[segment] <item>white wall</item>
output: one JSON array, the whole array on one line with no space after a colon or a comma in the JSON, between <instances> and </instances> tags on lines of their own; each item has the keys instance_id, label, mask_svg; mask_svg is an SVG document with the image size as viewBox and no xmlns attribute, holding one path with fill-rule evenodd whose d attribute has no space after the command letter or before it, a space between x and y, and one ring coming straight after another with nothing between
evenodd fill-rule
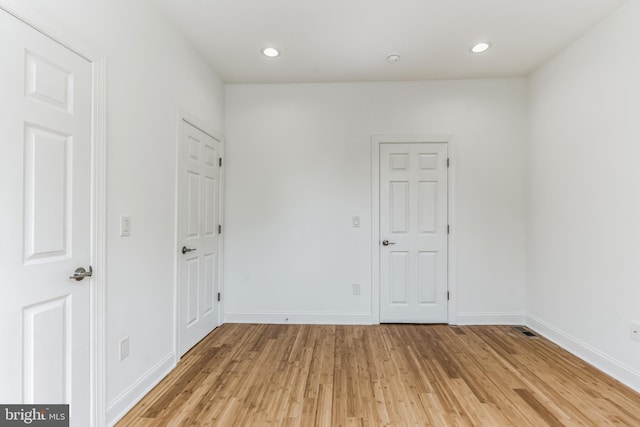
<instances>
[{"instance_id":1,"label":"white wall","mask_svg":"<svg viewBox=\"0 0 640 427\"><path fill-rule=\"evenodd\" d=\"M502 79L393 83L260 85L226 85L226 112L225 311L227 321L311 321L371 321L371 135L379 134L453 135L456 177L457 301L460 322L507 321L520 318L524 310L525 248L525 199L526 83L524 79ZM351 216L361 216L361 229L351 229ZM352 283L361 283L361 296L352 296Z\"/></svg>"},{"instance_id":2,"label":"white wall","mask_svg":"<svg viewBox=\"0 0 640 427\"><path fill-rule=\"evenodd\" d=\"M564 345L640 390L640 343L630 340L630 321L640 322L640 115L640 25L640 1L632 0L530 77L530 141L528 153L529 183L528 210L528 254L527 307L532 323Z\"/></svg>"},{"instance_id":3,"label":"white wall","mask_svg":"<svg viewBox=\"0 0 640 427\"><path fill-rule=\"evenodd\" d=\"M219 79L184 40L153 10L140 1L112 0L87 1L83 0L29 0L32 4L57 26L75 35L93 49L106 55L108 61L107 90L108 103L107 182L107 382L108 417L112 420L137 398L139 393L173 364L174 340L174 276L176 140L178 108L184 109L219 131L223 130L223 86ZM119 237L119 215L131 215L132 236L124 238ZM130 356L123 361L119 360L118 341L125 336L130 337Z\"/></svg>"}]
</instances>

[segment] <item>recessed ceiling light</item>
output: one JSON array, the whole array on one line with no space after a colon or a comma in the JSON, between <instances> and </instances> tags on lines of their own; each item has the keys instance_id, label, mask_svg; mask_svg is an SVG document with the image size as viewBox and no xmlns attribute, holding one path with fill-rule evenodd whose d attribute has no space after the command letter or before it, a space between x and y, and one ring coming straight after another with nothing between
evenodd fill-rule
<instances>
[{"instance_id":1,"label":"recessed ceiling light","mask_svg":"<svg viewBox=\"0 0 640 427\"><path fill-rule=\"evenodd\" d=\"M487 42L479 42L471 47L471 49L470 49L472 53L480 53L484 52L490 48L491 44Z\"/></svg>"},{"instance_id":2,"label":"recessed ceiling light","mask_svg":"<svg viewBox=\"0 0 640 427\"><path fill-rule=\"evenodd\" d=\"M390 54L386 57L387 62L392 63L398 62L400 60L400 56L398 54L394 53Z\"/></svg>"},{"instance_id":3,"label":"recessed ceiling light","mask_svg":"<svg viewBox=\"0 0 640 427\"><path fill-rule=\"evenodd\" d=\"M266 56L272 58L279 56L280 52L276 49L272 47L267 47L263 49L262 48L262 53Z\"/></svg>"}]
</instances>

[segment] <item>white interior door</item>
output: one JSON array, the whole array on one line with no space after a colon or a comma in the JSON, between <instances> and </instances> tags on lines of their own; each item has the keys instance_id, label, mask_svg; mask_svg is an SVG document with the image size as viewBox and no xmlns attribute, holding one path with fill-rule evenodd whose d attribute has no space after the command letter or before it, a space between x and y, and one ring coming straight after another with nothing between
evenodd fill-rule
<instances>
[{"instance_id":1,"label":"white interior door","mask_svg":"<svg viewBox=\"0 0 640 427\"><path fill-rule=\"evenodd\" d=\"M179 303L179 345L180 355L184 354L218 325L217 281L219 264L219 212L220 142L189 123L183 120L180 145L179 198Z\"/></svg>"},{"instance_id":2,"label":"white interior door","mask_svg":"<svg viewBox=\"0 0 640 427\"><path fill-rule=\"evenodd\" d=\"M2 276L0 307L0 403L47 404L70 403L71 426L90 426L90 277L78 282L69 278L77 267L89 268L90 257L91 107L91 63L8 14L0 10L0 173L1 198L0 221L0 269Z\"/></svg>"},{"instance_id":3,"label":"white interior door","mask_svg":"<svg viewBox=\"0 0 640 427\"><path fill-rule=\"evenodd\" d=\"M447 323L447 245L448 241L447 208L447 143L387 143L380 146L380 322L429 323Z\"/></svg>"}]
</instances>

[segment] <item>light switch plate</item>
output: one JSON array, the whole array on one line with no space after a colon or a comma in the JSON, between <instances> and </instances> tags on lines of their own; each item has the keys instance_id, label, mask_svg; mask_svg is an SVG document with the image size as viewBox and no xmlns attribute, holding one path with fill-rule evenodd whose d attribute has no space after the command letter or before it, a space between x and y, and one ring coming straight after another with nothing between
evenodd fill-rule
<instances>
[{"instance_id":1,"label":"light switch plate","mask_svg":"<svg viewBox=\"0 0 640 427\"><path fill-rule=\"evenodd\" d=\"M119 345L120 343L120 360L123 360L129 356L130 347L129 346L129 337L124 337L126 338L121 339Z\"/></svg>"},{"instance_id":2,"label":"light switch plate","mask_svg":"<svg viewBox=\"0 0 640 427\"><path fill-rule=\"evenodd\" d=\"M352 227L355 228L359 228L360 226L360 218L359 216L356 216L352 217Z\"/></svg>"},{"instance_id":3,"label":"light switch plate","mask_svg":"<svg viewBox=\"0 0 640 427\"><path fill-rule=\"evenodd\" d=\"M130 236L131 230L131 217L129 216L121 216L120 219L120 236L122 237L126 236Z\"/></svg>"}]
</instances>

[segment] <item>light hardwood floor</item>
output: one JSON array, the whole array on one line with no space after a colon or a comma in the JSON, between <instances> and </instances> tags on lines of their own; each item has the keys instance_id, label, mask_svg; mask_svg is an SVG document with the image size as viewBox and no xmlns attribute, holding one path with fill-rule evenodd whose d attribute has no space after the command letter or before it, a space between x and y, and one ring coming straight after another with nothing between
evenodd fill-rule
<instances>
[{"instance_id":1,"label":"light hardwood floor","mask_svg":"<svg viewBox=\"0 0 640 427\"><path fill-rule=\"evenodd\" d=\"M224 324L186 354L175 370L123 418L118 426L406 426L604 426L613 425L640 426L640 395L543 338L528 338L508 326L384 325L356 326Z\"/></svg>"}]
</instances>

